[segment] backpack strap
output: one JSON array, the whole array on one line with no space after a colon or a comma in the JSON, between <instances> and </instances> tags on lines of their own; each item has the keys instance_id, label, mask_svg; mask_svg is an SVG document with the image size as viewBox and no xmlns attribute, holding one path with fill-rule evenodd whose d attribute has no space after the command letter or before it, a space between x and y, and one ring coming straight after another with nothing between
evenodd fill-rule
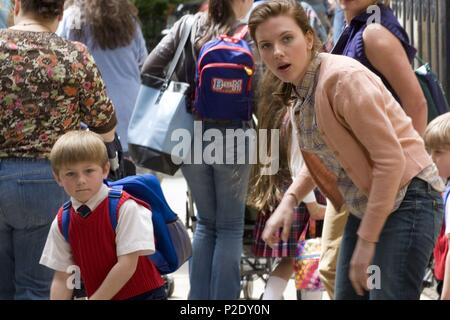
<instances>
[{"instance_id":1,"label":"backpack strap","mask_svg":"<svg viewBox=\"0 0 450 320\"><path fill-rule=\"evenodd\" d=\"M64 203L62 212L61 223L61 230L60 230L66 241L69 242L69 235L70 215L70 210L72 206L72 205L71 201L68 201Z\"/></svg>"},{"instance_id":2,"label":"backpack strap","mask_svg":"<svg viewBox=\"0 0 450 320\"><path fill-rule=\"evenodd\" d=\"M241 25L243 26L238 27L236 31L233 36L233 38L242 39L244 39L248 31L248 25L246 24Z\"/></svg>"},{"instance_id":3,"label":"backpack strap","mask_svg":"<svg viewBox=\"0 0 450 320\"><path fill-rule=\"evenodd\" d=\"M117 226L118 220L117 208L118 209L119 202L122 196L123 186L117 185L119 186L111 186L111 188L108 195L109 201L109 211L110 221L114 232Z\"/></svg>"},{"instance_id":4,"label":"backpack strap","mask_svg":"<svg viewBox=\"0 0 450 320\"><path fill-rule=\"evenodd\" d=\"M109 201L109 213L111 224L114 230L116 229L117 225L117 209L122 195L122 191L123 187L121 186L112 186L110 190L108 195ZM63 236L68 243L69 241L69 236L70 214L70 210L72 206L71 200L64 203L62 212L60 230Z\"/></svg>"},{"instance_id":5,"label":"backpack strap","mask_svg":"<svg viewBox=\"0 0 450 320\"><path fill-rule=\"evenodd\" d=\"M450 194L450 185L447 185L443 196L444 204L446 203Z\"/></svg>"},{"instance_id":6,"label":"backpack strap","mask_svg":"<svg viewBox=\"0 0 450 320\"><path fill-rule=\"evenodd\" d=\"M450 185L446 185L446 188L444 192L443 197L444 212L445 213L447 201L450 194ZM445 227L446 223L445 218L446 215L444 214L444 217L442 226Z\"/></svg>"}]
</instances>

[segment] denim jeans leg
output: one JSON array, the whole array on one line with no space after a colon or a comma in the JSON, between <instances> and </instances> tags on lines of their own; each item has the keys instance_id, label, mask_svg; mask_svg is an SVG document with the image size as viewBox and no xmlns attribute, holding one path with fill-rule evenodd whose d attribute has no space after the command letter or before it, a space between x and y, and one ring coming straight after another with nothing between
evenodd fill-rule
<instances>
[{"instance_id":1,"label":"denim jeans leg","mask_svg":"<svg viewBox=\"0 0 450 320\"><path fill-rule=\"evenodd\" d=\"M443 212L442 200L438 192L432 189L429 184L419 179L413 179L399 208L388 217L379 238L372 265L379 274L379 282L377 287L377 277L372 273L374 281L370 283L374 285L368 296L372 300L383 300L390 299L394 300L419 299L422 288L422 282L426 266L431 256L435 240L442 222ZM348 271L349 265L357 239L356 233L359 227L360 219L350 215L344 234L343 241L339 258L336 282L336 299L355 299L359 298L354 291L348 278Z\"/></svg>"},{"instance_id":2,"label":"denim jeans leg","mask_svg":"<svg viewBox=\"0 0 450 320\"><path fill-rule=\"evenodd\" d=\"M192 256L189 262L189 269L190 289L188 299L195 300L210 298L210 290L211 272L215 243L215 227L216 211L215 194L213 174L213 169L210 165L202 164L191 164L189 165L183 165L181 169L190 189L197 208L197 223L193 238L193 251Z\"/></svg>"},{"instance_id":3,"label":"denim jeans leg","mask_svg":"<svg viewBox=\"0 0 450 320\"><path fill-rule=\"evenodd\" d=\"M190 261L190 288L189 299L238 299L240 290L240 259L242 251L243 231L246 191L248 187L249 164L236 164L248 157L249 143L247 139L241 140L244 134L243 130L237 131L233 129L248 129L248 123L237 123L233 126L219 126L215 124L204 124L204 135L208 129L210 134L214 133L217 138L210 143L204 144L202 149L204 158L203 164L183 165L182 170L193 196L197 209L197 226L194 234L193 249L193 255ZM238 143L229 143L226 141L233 141L233 137L237 138ZM218 155L216 160L211 152L214 148L214 155Z\"/></svg>"},{"instance_id":4,"label":"denim jeans leg","mask_svg":"<svg viewBox=\"0 0 450 320\"><path fill-rule=\"evenodd\" d=\"M216 241L212 266L212 274L211 299L238 299L240 292L240 262L243 246L243 239L245 208L245 203L250 169L250 165L214 165L214 171L216 186L215 186L217 197Z\"/></svg>"},{"instance_id":5,"label":"denim jeans leg","mask_svg":"<svg viewBox=\"0 0 450 320\"><path fill-rule=\"evenodd\" d=\"M14 249L14 254L16 262L15 278L16 282L16 287L15 300L48 300L50 293L50 287L54 272L50 269L44 266L39 264L42 253L49 230L50 224L21 230L15 230L13 238L15 246Z\"/></svg>"},{"instance_id":6,"label":"denim jeans leg","mask_svg":"<svg viewBox=\"0 0 450 320\"><path fill-rule=\"evenodd\" d=\"M337 264L335 286L335 300L367 300L369 295L359 296L354 289L349 278L350 263L358 238L357 233L360 223L360 219L351 214L349 214L342 238Z\"/></svg>"},{"instance_id":7,"label":"denim jeans leg","mask_svg":"<svg viewBox=\"0 0 450 320\"><path fill-rule=\"evenodd\" d=\"M1 256L7 252L12 252L14 261L14 272L10 275L15 284L14 299L49 299L50 285L53 271L39 264L40 257L47 238L49 228L59 208L67 198L62 188L54 181L49 162L45 160L35 159L7 159L0 161L0 186L3 191L0 196L0 212L5 223L10 227L9 231L2 230L2 238L10 231L12 248L2 248ZM2 260L0 269L7 268L7 264L3 265Z\"/></svg>"},{"instance_id":8,"label":"denim jeans leg","mask_svg":"<svg viewBox=\"0 0 450 320\"><path fill-rule=\"evenodd\" d=\"M378 266L380 271L380 288L374 288L370 293L370 300L416 300L420 299L422 284L426 266L429 262L437 235L442 222L443 214L443 208L441 196L437 191L433 190L429 184L419 179L413 179L404 198L400 207L390 215L381 233L373 263L374 266Z\"/></svg>"},{"instance_id":9,"label":"denim jeans leg","mask_svg":"<svg viewBox=\"0 0 450 320\"><path fill-rule=\"evenodd\" d=\"M0 300L13 300L15 292L14 277L14 265L13 242L12 236L13 230L6 222L3 218L3 213L0 207Z\"/></svg>"}]
</instances>

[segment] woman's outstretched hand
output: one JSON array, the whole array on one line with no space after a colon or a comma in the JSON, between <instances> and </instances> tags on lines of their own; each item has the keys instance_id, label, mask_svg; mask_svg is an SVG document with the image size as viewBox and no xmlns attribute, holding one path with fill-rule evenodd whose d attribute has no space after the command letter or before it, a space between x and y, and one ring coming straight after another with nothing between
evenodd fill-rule
<instances>
[{"instance_id":1,"label":"woman's outstretched hand","mask_svg":"<svg viewBox=\"0 0 450 320\"><path fill-rule=\"evenodd\" d=\"M270 247L274 247L280 240L280 236L279 229L282 228L281 236L281 240L287 242L289 236L290 230L294 216L294 211L293 210L296 205L294 197L289 196L285 196L279 205L271 216L267 221L264 230L262 234L262 238Z\"/></svg>"},{"instance_id":2,"label":"woman's outstretched hand","mask_svg":"<svg viewBox=\"0 0 450 320\"><path fill-rule=\"evenodd\" d=\"M358 295L363 296L365 291L369 291L370 290L368 282L368 268L372 262L375 253L376 243L369 242L359 237L354 250L350 264L349 277L353 287Z\"/></svg>"}]
</instances>

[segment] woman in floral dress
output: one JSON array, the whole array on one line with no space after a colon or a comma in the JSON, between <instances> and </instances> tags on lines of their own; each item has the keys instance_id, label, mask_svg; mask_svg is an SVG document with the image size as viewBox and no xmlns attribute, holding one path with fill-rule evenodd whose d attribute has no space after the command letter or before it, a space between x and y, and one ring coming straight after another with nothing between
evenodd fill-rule
<instances>
[{"instance_id":1,"label":"woman in floral dress","mask_svg":"<svg viewBox=\"0 0 450 320\"><path fill-rule=\"evenodd\" d=\"M107 143L113 140L116 121L113 105L105 93L105 88L93 59L84 45L64 40L54 33L62 16L64 0L16 0L14 8L14 27L0 31L0 251L0 299L48 299L52 272L38 263L51 223L65 195L53 179L48 156L55 141L67 131L79 129L82 121L91 130L102 135Z\"/></svg>"}]
</instances>

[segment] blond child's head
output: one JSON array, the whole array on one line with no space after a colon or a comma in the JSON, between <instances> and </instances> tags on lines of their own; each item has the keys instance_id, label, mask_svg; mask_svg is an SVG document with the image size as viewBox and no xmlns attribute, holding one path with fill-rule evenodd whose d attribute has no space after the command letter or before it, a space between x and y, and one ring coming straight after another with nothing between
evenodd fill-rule
<instances>
[{"instance_id":1,"label":"blond child's head","mask_svg":"<svg viewBox=\"0 0 450 320\"><path fill-rule=\"evenodd\" d=\"M109 164L106 147L101 137L90 131L71 131L60 137L54 145L50 154L50 159L55 178L59 185L63 187L68 194L77 200L83 203L87 201L98 192L109 172Z\"/></svg>"},{"instance_id":2,"label":"blond child's head","mask_svg":"<svg viewBox=\"0 0 450 320\"><path fill-rule=\"evenodd\" d=\"M432 157L438 168L440 176L446 181L450 176L450 111L437 117L429 123L424 134L424 139L427 150L429 151Z\"/></svg>"}]
</instances>

